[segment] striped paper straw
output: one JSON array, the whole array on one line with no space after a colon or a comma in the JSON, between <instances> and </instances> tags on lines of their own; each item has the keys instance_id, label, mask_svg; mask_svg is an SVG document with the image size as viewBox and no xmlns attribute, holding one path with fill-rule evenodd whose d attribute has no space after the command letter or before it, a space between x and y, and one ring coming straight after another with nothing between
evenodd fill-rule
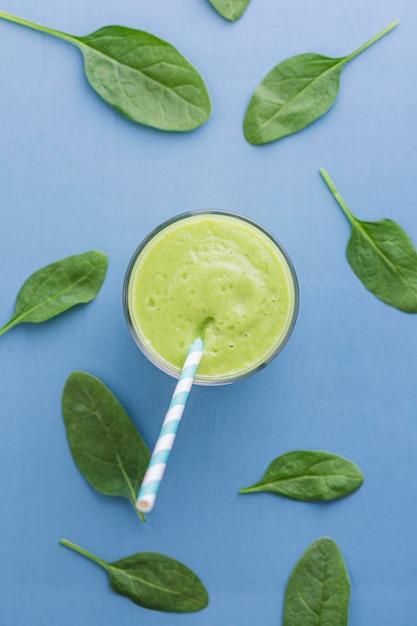
<instances>
[{"instance_id":1,"label":"striped paper straw","mask_svg":"<svg viewBox=\"0 0 417 626\"><path fill-rule=\"evenodd\" d=\"M203 342L199 337L191 346L188 353L177 384L174 391L169 408L164 419L158 439L155 446L137 498L136 505L137 510L144 513L149 512L153 509L157 495L175 439L176 435L184 410L203 352Z\"/></svg>"}]
</instances>

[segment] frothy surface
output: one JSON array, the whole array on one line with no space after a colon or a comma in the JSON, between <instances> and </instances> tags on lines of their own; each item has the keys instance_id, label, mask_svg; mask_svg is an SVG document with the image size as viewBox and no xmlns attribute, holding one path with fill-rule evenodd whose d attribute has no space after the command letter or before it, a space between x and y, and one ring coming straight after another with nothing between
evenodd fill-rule
<instances>
[{"instance_id":1,"label":"frothy surface","mask_svg":"<svg viewBox=\"0 0 417 626\"><path fill-rule=\"evenodd\" d=\"M256 227L240 219L225 215L203 214L183 219L165 228L150 241L139 256L131 274L128 297L130 313L135 330L149 351L165 364L178 370L182 367L188 348L194 340L203 333L205 351L198 372L200 378L226 378L255 368L263 364L283 339L291 322L295 298L293 281L285 258L271 239Z\"/></svg>"}]
</instances>

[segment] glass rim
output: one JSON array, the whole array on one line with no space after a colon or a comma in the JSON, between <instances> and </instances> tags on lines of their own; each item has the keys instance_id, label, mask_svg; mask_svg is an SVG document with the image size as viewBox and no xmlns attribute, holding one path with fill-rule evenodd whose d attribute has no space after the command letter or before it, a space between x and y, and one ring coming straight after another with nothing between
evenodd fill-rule
<instances>
[{"instance_id":1,"label":"glass rim","mask_svg":"<svg viewBox=\"0 0 417 626\"><path fill-rule=\"evenodd\" d=\"M156 355L149 350L137 332L130 314L128 301L130 277L137 260L149 242L161 232L173 224L192 217L202 215L221 215L234 218L247 223L254 227L269 238L283 256L289 270L294 292L294 300L290 323L283 336L276 347L262 362L257 364L251 369L228 376L216 378L196 375L194 384L205 386L219 386L237 382L255 374L264 368L273 361L286 345L293 331L297 319L299 308L299 285L294 266L286 250L279 240L267 229L254 220L238 213L226 210L214 209L201 209L178 214L162 222L147 234L138 246L131 257L124 276L122 297L124 314L130 333L136 344L147 359L162 371L178 380L181 370L170 365L163 361L158 359Z\"/></svg>"}]
</instances>

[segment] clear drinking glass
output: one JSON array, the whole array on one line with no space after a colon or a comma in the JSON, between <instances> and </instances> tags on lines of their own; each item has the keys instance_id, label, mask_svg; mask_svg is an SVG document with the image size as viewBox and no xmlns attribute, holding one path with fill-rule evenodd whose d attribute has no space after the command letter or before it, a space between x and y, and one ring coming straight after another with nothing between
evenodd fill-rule
<instances>
[{"instance_id":1,"label":"clear drinking glass","mask_svg":"<svg viewBox=\"0 0 417 626\"><path fill-rule=\"evenodd\" d=\"M288 287L291 299L291 305L287 314L283 331L260 361L254 362L251 366L239 371L224 375L196 375L195 384L206 385L223 385L241 380L261 370L273 360L279 354L286 344L293 330L297 318L299 303L299 289L296 273L290 258L281 244L270 232L254 221L237 213L217 210L202 210L180 214L162 223L149 233L135 251L128 265L125 276L123 288L123 308L129 330L135 342L146 357L161 370L174 377L178 378L181 369L168 362L153 349L134 317L133 313L131 288L134 276L138 280L137 274L140 272L141 262L153 245L180 222L186 226L186 220L191 220L199 216L208 216L215 220L218 215L222 220L229 219L231 229L237 220L248 226L249 232L254 228L254 233L265 240L270 247L271 242L288 281Z\"/></svg>"}]
</instances>

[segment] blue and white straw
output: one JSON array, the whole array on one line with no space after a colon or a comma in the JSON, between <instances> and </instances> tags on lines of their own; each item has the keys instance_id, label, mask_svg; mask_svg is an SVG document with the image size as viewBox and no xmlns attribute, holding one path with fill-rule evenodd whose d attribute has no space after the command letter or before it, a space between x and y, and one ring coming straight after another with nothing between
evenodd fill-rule
<instances>
[{"instance_id":1,"label":"blue and white straw","mask_svg":"<svg viewBox=\"0 0 417 626\"><path fill-rule=\"evenodd\" d=\"M164 419L158 439L155 446L137 498L136 505L137 510L144 513L149 512L153 509L157 495L175 439L176 435L184 410L203 352L203 341L199 338L191 345L174 391L169 408Z\"/></svg>"}]
</instances>

